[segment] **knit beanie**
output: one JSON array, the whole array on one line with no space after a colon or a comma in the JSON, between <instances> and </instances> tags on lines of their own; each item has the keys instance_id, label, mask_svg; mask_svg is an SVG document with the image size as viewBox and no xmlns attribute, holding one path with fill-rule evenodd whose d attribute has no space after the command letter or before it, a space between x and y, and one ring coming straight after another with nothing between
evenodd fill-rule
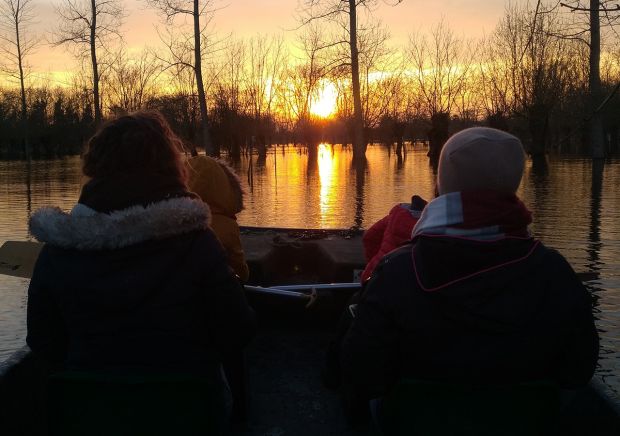
<instances>
[{"instance_id":1,"label":"knit beanie","mask_svg":"<svg viewBox=\"0 0 620 436\"><path fill-rule=\"evenodd\" d=\"M438 172L438 191L440 195L467 190L489 190L514 194L518 188L523 174L525 157L523 147L519 139L512 135L497 129L482 127L474 127L460 131L448 139L440 153Z\"/></svg>"}]
</instances>

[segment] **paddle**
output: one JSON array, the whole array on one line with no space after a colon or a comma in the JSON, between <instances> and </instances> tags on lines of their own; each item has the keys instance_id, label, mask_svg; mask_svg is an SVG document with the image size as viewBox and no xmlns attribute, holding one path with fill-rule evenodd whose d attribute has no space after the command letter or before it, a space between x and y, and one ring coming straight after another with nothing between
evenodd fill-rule
<instances>
[{"instance_id":1,"label":"paddle","mask_svg":"<svg viewBox=\"0 0 620 436\"><path fill-rule=\"evenodd\" d=\"M0 248L0 274L26 278L31 278L36 260L43 244L38 242L22 241L6 241ZM273 289L285 290L292 291L293 289L300 290L304 288L309 290L318 286L324 289L341 287L352 288L351 284L347 283L345 284L301 285L289 286L282 286L274 287ZM577 275L582 282L588 282L599 278L599 272L578 272ZM268 288L253 287L255 292L260 292Z\"/></svg>"},{"instance_id":2,"label":"paddle","mask_svg":"<svg viewBox=\"0 0 620 436\"><path fill-rule=\"evenodd\" d=\"M7 241L0 248L0 274L25 278L30 278L39 253L43 246L43 243L24 241ZM286 297L298 298L308 300L307 306L309 306L318 298L317 289L353 289L359 287L359 283L337 283L335 284L326 284L304 285L274 287L246 286L248 292L276 295Z\"/></svg>"},{"instance_id":3,"label":"paddle","mask_svg":"<svg viewBox=\"0 0 620 436\"><path fill-rule=\"evenodd\" d=\"M43 247L43 243L24 241L6 241L0 248L0 274L19 277L28 278L32 276L33 269L40 251Z\"/></svg>"}]
</instances>

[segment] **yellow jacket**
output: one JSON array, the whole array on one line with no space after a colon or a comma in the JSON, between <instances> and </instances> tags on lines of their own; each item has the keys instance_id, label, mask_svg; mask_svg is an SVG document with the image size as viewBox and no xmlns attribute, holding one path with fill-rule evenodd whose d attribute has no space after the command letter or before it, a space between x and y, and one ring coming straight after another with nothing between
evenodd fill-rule
<instances>
[{"instance_id":1,"label":"yellow jacket","mask_svg":"<svg viewBox=\"0 0 620 436\"><path fill-rule=\"evenodd\" d=\"M209 205L212 213L211 227L222 244L228 257L228 263L244 282L249 278L249 272L240 239L240 231L235 217L243 208L243 190L237 176L231 168L222 161L203 155L193 157L188 160L189 190L200 196L203 201Z\"/></svg>"}]
</instances>

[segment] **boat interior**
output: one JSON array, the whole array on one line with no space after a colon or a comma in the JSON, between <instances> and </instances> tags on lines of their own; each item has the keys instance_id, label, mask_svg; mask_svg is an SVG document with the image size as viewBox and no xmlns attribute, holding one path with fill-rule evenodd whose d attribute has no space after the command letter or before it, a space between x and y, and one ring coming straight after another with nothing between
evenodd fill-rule
<instances>
[{"instance_id":1,"label":"boat interior","mask_svg":"<svg viewBox=\"0 0 620 436\"><path fill-rule=\"evenodd\" d=\"M242 355L226 363L230 387L234 397L233 416L226 434L241 436L369 435L377 433L369 417L352 426L345 417L339 392L324 386L321 376L326 348L333 335L339 318L352 294L359 290L358 277L364 263L360 231L319 231L243 228L242 239L251 273L246 295L259 316L259 329L256 337ZM546 391L528 391L527 398L516 406L499 391L485 391L483 395L473 395L471 390L460 390L450 386L425 386L418 390L417 399L402 395L395 401L400 423L388 434L452 435L511 434L620 435L620 402L596 376L587 387L575 392L554 392L557 408L545 406L541 409L548 425L533 432L523 430L533 405L541 403ZM46 371L25 346L0 366L0 410L2 414L0 435L101 434L97 422L87 432L49 431L51 419L48 412L59 408L50 406L50 398L41 387L50 382ZM12 243L0 249L0 273L27 276L40 247L33 243ZM467 426L468 416L482 417L489 430ZM120 431L113 434L171 434L161 429L157 431L124 433ZM98 419L102 421L115 419L100 409ZM195 434L180 429L176 434ZM176 395L182 397L185 391L181 390Z\"/></svg>"}]
</instances>

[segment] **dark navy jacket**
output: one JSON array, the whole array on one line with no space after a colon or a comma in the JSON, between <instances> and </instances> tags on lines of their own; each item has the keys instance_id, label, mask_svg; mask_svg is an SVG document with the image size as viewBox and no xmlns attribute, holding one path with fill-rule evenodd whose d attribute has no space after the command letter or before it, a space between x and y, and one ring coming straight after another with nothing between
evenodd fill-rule
<instances>
[{"instance_id":1,"label":"dark navy jacket","mask_svg":"<svg viewBox=\"0 0 620 436\"><path fill-rule=\"evenodd\" d=\"M222 354L239 350L252 338L255 328L255 317L245 299L241 285L228 266L221 246L214 234L206 225L208 209L204 203L191 199L174 199L165 202L118 213L75 216L51 209L36 212L31 223L31 229L38 238L47 242L38 259L29 290L27 343L35 353L62 367L82 369L128 369L179 370L212 373L218 370Z\"/></svg>"},{"instance_id":2,"label":"dark navy jacket","mask_svg":"<svg viewBox=\"0 0 620 436\"><path fill-rule=\"evenodd\" d=\"M598 356L598 336L593 322L591 297L565 259L558 253L533 240L506 240L492 243L459 240L454 238L420 237L414 245L409 244L386 256L375 271L357 307L356 316L343 342L341 358L343 381L350 394L364 398L383 396L400 377L480 384L496 384L540 380L554 381L564 387L575 387L586 384L593 374Z\"/></svg>"}]
</instances>

